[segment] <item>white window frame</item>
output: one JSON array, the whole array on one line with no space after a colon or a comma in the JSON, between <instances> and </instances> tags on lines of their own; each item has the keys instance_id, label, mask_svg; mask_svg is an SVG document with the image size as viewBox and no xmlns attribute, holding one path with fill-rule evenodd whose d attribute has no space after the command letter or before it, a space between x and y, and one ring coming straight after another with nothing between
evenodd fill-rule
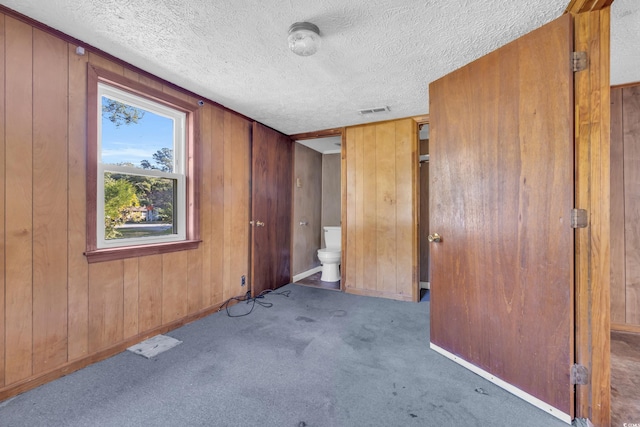
<instances>
[{"instance_id":1,"label":"white window frame","mask_svg":"<svg viewBox=\"0 0 640 427\"><path fill-rule=\"evenodd\" d=\"M187 139L186 130L186 113L156 102L139 95L130 93L100 81L98 85L97 108L97 156L96 160L97 170L96 222L97 242L98 249L104 249L156 244L184 241L187 237L187 207L186 184L187 180L186 149ZM105 208L104 185L104 176L106 172L171 179L177 181L176 201L173 214L176 232L168 235L144 237L115 239L105 239L105 226L104 215ZM173 172L164 172L159 170L106 164L102 162L102 97L105 97L174 120Z\"/></svg>"}]
</instances>

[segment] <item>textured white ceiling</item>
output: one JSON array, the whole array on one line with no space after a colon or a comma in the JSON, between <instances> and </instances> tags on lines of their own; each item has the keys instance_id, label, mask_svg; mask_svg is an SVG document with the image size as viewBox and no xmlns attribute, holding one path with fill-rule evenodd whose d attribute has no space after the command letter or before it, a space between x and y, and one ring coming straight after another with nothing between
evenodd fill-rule
<instances>
[{"instance_id":1,"label":"textured white ceiling","mask_svg":"<svg viewBox=\"0 0 640 427\"><path fill-rule=\"evenodd\" d=\"M188 0L0 0L4 5L107 52L145 70L285 133L292 134L428 113L428 86L430 82L561 15L569 0L348 0L236 0L232 1ZM307 20L319 26L323 42L318 54L300 58L288 50L286 40L289 24ZM615 0L618 20L633 27L618 35L620 43L627 44L629 36L637 39L639 0ZM380 115L360 116L356 110L389 105L391 111ZM638 44L635 40L626 47L632 50L614 49L623 58L633 57L638 60ZM616 80L640 80L637 66L627 74L611 71Z\"/></svg>"}]
</instances>

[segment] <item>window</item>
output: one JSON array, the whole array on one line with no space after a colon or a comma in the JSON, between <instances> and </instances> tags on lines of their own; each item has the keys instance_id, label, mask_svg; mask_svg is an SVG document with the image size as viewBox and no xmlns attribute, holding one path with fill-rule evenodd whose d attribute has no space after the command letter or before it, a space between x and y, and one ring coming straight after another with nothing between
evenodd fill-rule
<instances>
[{"instance_id":1,"label":"window","mask_svg":"<svg viewBox=\"0 0 640 427\"><path fill-rule=\"evenodd\" d=\"M90 262L100 261L195 248L198 243L197 223L196 172L193 160L196 147L194 135L197 107L107 71L89 67L88 120L89 144L87 152L88 179L87 240L87 256Z\"/></svg>"}]
</instances>

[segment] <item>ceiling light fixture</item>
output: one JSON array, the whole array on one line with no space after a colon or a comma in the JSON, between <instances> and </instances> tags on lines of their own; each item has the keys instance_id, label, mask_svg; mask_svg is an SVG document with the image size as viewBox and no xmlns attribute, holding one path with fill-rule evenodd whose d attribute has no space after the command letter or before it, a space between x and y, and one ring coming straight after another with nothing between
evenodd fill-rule
<instances>
[{"instance_id":1,"label":"ceiling light fixture","mask_svg":"<svg viewBox=\"0 0 640 427\"><path fill-rule=\"evenodd\" d=\"M290 50L294 53L300 56L309 56L314 54L318 50L321 41L318 27L312 23L306 22L298 22L290 25L288 40Z\"/></svg>"}]
</instances>

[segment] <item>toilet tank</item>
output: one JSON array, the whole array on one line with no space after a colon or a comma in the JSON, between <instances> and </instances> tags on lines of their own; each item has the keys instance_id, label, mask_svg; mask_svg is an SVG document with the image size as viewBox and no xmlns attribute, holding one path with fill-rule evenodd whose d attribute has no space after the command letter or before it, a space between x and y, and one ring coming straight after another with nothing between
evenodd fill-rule
<instances>
[{"instance_id":1,"label":"toilet tank","mask_svg":"<svg viewBox=\"0 0 640 427\"><path fill-rule=\"evenodd\" d=\"M337 248L337 249L341 248L341 226L323 226L324 232L325 242L326 248Z\"/></svg>"}]
</instances>

